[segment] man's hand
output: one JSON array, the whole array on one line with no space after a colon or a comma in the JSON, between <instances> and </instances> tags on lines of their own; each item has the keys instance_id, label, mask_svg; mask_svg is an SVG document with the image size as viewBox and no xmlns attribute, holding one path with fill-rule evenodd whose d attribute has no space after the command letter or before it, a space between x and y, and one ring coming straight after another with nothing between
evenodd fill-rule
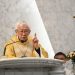
<instances>
[{"instance_id":1,"label":"man's hand","mask_svg":"<svg viewBox=\"0 0 75 75\"><path fill-rule=\"evenodd\" d=\"M34 49L38 49L39 47L38 41L39 43L39 41L36 36L36 32L35 35L33 39L33 47Z\"/></svg>"}]
</instances>

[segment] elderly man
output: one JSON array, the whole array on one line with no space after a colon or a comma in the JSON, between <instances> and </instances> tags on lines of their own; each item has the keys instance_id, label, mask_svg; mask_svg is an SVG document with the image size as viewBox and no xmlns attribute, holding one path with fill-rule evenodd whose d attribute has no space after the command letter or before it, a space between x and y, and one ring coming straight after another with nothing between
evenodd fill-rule
<instances>
[{"instance_id":1,"label":"elderly man","mask_svg":"<svg viewBox=\"0 0 75 75\"><path fill-rule=\"evenodd\" d=\"M22 22L23 23L18 23L16 26L15 33L16 31L16 35L12 36L12 37L6 44L4 50L4 55L9 58L18 57L42 57L47 58L48 57L48 53L44 50L44 47L43 49L39 43L38 38L37 40L36 33L34 38L30 37L30 35L29 35L31 31L29 27L26 23Z\"/></svg>"}]
</instances>

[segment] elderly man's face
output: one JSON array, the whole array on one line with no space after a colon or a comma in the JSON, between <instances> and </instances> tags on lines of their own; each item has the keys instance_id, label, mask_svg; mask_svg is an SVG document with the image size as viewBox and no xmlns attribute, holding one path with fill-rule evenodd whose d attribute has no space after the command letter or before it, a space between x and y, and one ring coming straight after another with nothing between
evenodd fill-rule
<instances>
[{"instance_id":1,"label":"elderly man's face","mask_svg":"<svg viewBox=\"0 0 75 75\"><path fill-rule=\"evenodd\" d=\"M26 25L21 25L23 26L19 26L16 31L16 33L20 41L25 42L28 40L28 36L30 32L30 30L28 26Z\"/></svg>"}]
</instances>

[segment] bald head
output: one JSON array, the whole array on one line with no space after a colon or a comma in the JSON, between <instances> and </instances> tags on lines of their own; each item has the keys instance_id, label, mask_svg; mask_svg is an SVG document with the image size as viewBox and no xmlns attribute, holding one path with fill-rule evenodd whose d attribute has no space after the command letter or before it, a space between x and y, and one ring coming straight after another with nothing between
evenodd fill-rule
<instances>
[{"instance_id":1,"label":"bald head","mask_svg":"<svg viewBox=\"0 0 75 75\"><path fill-rule=\"evenodd\" d=\"M31 30L30 29L28 25L26 24L28 23L20 22L22 23L17 23L16 26L15 30L16 28L16 33L19 39L20 40L25 42L26 40L27 42L28 36L29 35Z\"/></svg>"}]
</instances>

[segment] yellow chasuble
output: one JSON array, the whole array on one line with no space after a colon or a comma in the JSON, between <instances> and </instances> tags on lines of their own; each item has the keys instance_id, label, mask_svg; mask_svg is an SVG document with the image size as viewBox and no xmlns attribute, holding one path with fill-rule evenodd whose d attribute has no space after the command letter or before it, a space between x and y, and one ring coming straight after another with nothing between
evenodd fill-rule
<instances>
[{"instance_id":1,"label":"yellow chasuble","mask_svg":"<svg viewBox=\"0 0 75 75\"><path fill-rule=\"evenodd\" d=\"M18 57L40 57L38 53L37 53L35 49L33 49L32 39L29 35L27 42L22 43L22 41L21 43L15 34L6 44L4 50L4 55L9 58ZM45 49L40 46L40 49L41 57L46 58L48 57L48 53L44 50Z\"/></svg>"}]
</instances>

